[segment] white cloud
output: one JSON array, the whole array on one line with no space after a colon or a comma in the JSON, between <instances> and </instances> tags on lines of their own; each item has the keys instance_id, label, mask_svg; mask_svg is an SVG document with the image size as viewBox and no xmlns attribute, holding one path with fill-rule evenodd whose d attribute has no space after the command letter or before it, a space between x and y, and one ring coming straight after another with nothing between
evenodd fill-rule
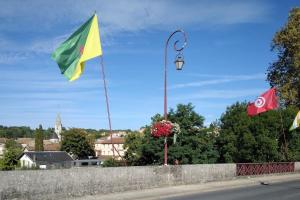
<instances>
[{"instance_id":1,"label":"white cloud","mask_svg":"<svg viewBox=\"0 0 300 200\"><path fill-rule=\"evenodd\" d=\"M65 34L57 37L44 39L40 40L36 40L31 43L28 48L28 50L29 50L36 53L50 53L54 51L57 46L68 38L69 34Z\"/></svg>"},{"instance_id":2,"label":"white cloud","mask_svg":"<svg viewBox=\"0 0 300 200\"><path fill-rule=\"evenodd\" d=\"M227 90L203 90L197 94L194 93L192 94L181 95L171 98L177 101L180 100L185 100L204 99L235 99L243 97L256 96L262 93L265 89L260 89L262 88L256 89L248 89L244 88L246 89Z\"/></svg>"},{"instance_id":3,"label":"white cloud","mask_svg":"<svg viewBox=\"0 0 300 200\"><path fill-rule=\"evenodd\" d=\"M203 77L214 77L211 79L193 82L186 83L180 84L176 84L172 86L171 86L167 89L177 89L191 87L198 87L210 85L216 85L224 83L228 83L232 82L243 81L257 80L261 80L265 79L265 74L254 74L250 75L236 75L232 76L222 75L203 75Z\"/></svg>"},{"instance_id":4,"label":"white cloud","mask_svg":"<svg viewBox=\"0 0 300 200\"><path fill-rule=\"evenodd\" d=\"M45 29L50 29L68 24L68 26L81 23L87 18L96 10L98 14L102 30L104 34L116 33L126 31L134 31L145 30L149 28L164 29L179 26L186 26L194 24L205 25L223 25L265 21L264 20L270 9L268 5L261 1L210 1L206 0L196 1L179 1L167 0L163 1L143 0L144 1L136 0L113 0L105 1L87 0L75 1L71 0L59 1L41 1L35 0L25 1L2 1L0 4L0 17L2 21L0 28L12 29L18 30L25 27L25 31L34 29L39 32ZM17 23L11 23L13 21Z\"/></svg>"},{"instance_id":5,"label":"white cloud","mask_svg":"<svg viewBox=\"0 0 300 200\"><path fill-rule=\"evenodd\" d=\"M168 30L180 27L196 27L196 29L206 27L213 27L221 25L228 25L244 23L256 23L264 21L269 14L270 6L261 1L211 1L205 0L197 1L193 0L185 1L177 1L167 0L163 1L143 0L111 0L107 1L85 0L75 1L71 0L59 1L60 0L52 1L26 0L23 1L11 0L9 1L0 1L0 31L3 33L0 36L0 63L10 63L25 59L21 53L50 53L64 40L96 10L99 16L100 32L103 37L103 46L110 46L117 43L116 39L120 34L129 33L136 33L140 31ZM36 39L28 38L19 42L10 39L8 32L20 34L20 38L23 33L33 33L40 36ZM7 52L14 52L14 55L6 55Z\"/></svg>"},{"instance_id":6,"label":"white cloud","mask_svg":"<svg viewBox=\"0 0 300 200\"><path fill-rule=\"evenodd\" d=\"M18 61L21 61L26 59L31 56L27 53L23 52L6 52L4 53L0 53L0 64L9 64L14 63Z\"/></svg>"}]
</instances>

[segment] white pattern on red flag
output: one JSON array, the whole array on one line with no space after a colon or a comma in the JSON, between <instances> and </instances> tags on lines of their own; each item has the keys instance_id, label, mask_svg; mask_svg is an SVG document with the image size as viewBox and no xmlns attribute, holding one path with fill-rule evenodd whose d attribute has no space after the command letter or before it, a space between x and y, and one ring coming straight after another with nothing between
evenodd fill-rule
<instances>
[{"instance_id":1,"label":"white pattern on red flag","mask_svg":"<svg viewBox=\"0 0 300 200\"><path fill-rule=\"evenodd\" d=\"M247 111L247 112L249 116L253 116L267 111L270 110L276 109L278 107L278 103L276 95L276 90L275 88L271 88L271 89L267 91L261 95L256 99L254 103L252 103L248 104Z\"/></svg>"}]
</instances>

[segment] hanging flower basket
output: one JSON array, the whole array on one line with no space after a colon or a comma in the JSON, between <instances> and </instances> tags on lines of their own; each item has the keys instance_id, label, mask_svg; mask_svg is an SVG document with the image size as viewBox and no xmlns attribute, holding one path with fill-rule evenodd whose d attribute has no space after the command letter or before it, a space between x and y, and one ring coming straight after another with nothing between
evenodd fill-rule
<instances>
[{"instance_id":1,"label":"hanging flower basket","mask_svg":"<svg viewBox=\"0 0 300 200\"><path fill-rule=\"evenodd\" d=\"M177 123L173 123L169 121L165 120L162 120L162 121L154 123L151 128L151 133L153 137L167 137L171 136L180 132L180 128L178 124Z\"/></svg>"}]
</instances>

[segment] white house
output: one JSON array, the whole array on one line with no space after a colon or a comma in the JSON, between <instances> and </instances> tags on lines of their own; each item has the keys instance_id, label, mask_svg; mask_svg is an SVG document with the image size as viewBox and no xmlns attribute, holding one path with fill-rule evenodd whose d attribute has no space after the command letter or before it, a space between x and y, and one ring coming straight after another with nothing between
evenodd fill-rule
<instances>
[{"instance_id":1,"label":"white house","mask_svg":"<svg viewBox=\"0 0 300 200\"><path fill-rule=\"evenodd\" d=\"M73 160L69 154L67 152L63 151L39 151L41 152L27 151L29 152L24 152L20 157L19 159L21 164L21 167L31 168L36 167L43 169L54 168L59 168L68 167L72 166L73 162Z\"/></svg>"},{"instance_id":2,"label":"white house","mask_svg":"<svg viewBox=\"0 0 300 200\"><path fill-rule=\"evenodd\" d=\"M5 143L7 139L5 138L0 138L0 158L2 158L4 153L5 147Z\"/></svg>"},{"instance_id":3,"label":"white house","mask_svg":"<svg viewBox=\"0 0 300 200\"><path fill-rule=\"evenodd\" d=\"M3 156L5 147L5 144L0 143L0 158Z\"/></svg>"},{"instance_id":4,"label":"white house","mask_svg":"<svg viewBox=\"0 0 300 200\"><path fill-rule=\"evenodd\" d=\"M125 153L124 144L125 140L124 137L113 137L111 142L111 140L110 137L102 138L96 141L95 144L95 149L96 157L103 158L113 157L113 146L114 145L115 150L114 151L116 157L120 159L120 156L123 157ZM113 143L113 145L111 144Z\"/></svg>"}]
</instances>

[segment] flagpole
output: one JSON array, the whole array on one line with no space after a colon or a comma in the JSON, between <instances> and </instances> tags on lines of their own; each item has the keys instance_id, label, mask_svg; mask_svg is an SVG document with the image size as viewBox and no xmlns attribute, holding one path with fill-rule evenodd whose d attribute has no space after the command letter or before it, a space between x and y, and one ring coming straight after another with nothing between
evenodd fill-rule
<instances>
[{"instance_id":1,"label":"flagpole","mask_svg":"<svg viewBox=\"0 0 300 200\"><path fill-rule=\"evenodd\" d=\"M281 122L282 133L284 140L284 148L286 161L288 158L288 148L287 144L286 135L284 129L283 123L282 112L280 108L279 110Z\"/></svg>"},{"instance_id":2,"label":"flagpole","mask_svg":"<svg viewBox=\"0 0 300 200\"><path fill-rule=\"evenodd\" d=\"M284 141L284 150L286 161L288 158L288 148L287 144L286 135L284 129L283 122L282 113L282 109L280 107L280 105L278 110L280 115L281 125L282 133ZM281 102L280 101L278 93L278 90L276 95L277 99L277 102Z\"/></svg>"},{"instance_id":3,"label":"flagpole","mask_svg":"<svg viewBox=\"0 0 300 200\"><path fill-rule=\"evenodd\" d=\"M116 151L119 157L123 160L123 159L118 150L115 148L113 140L113 135L111 119L110 110L108 94L107 89L106 79L104 67L103 55L101 55L100 58L100 62L102 75L104 88L105 94L106 104L108 120L109 125L110 137L112 147L113 155L113 159L115 159L115 151ZM96 14L96 10L95 13L93 14ZM126 162L125 163L126 165Z\"/></svg>"},{"instance_id":4,"label":"flagpole","mask_svg":"<svg viewBox=\"0 0 300 200\"><path fill-rule=\"evenodd\" d=\"M105 94L106 102L107 113L109 126L110 135L111 145L112 143L113 156L113 160L115 157L115 149L113 141L113 139L112 134L113 136L112 130L111 119L109 103L107 88L106 80L105 75L103 60L103 56L100 57L101 62L100 60L102 75L103 81Z\"/></svg>"},{"instance_id":5,"label":"flagpole","mask_svg":"<svg viewBox=\"0 0 300 200\"><path fill-rule=\"evenodd\" d=\"M100 62L102 74L103 81L105 94L106 104L108 120L109 125L110 137L111 142L112 146L113 156L113 160L115 157L115 149L113 141L113 137L111 121L110 109L108 96L106 80L105 72L104 67L103 60L103 56L104 55L100 56ZM94 14L95 15L97 13L95 9ZM117 152L119 155L120 156L119 152L117 150Z\"/></svg>"},{"instance_id":6,"label":"flagpole","mask_svg":"<svg viewBox=\"0 0 300 200\"><path fill-rule=\"evenodd\" d=\"M116 151L119 157L123 160L123 159L119 152L115 147L113 141L113 139L112 134L113 136L111 121L110 109L109 102L108 94L107 90L107 86L106 82L104 66L103 61L103 56L101 56L101 63L100 61L101 67L102 75L104 86L106 102L107 112L108 120L109 124L110 138L112 146L113 154L113 160L115 157L115 151Z\"/></svg>"}]
</instances>

